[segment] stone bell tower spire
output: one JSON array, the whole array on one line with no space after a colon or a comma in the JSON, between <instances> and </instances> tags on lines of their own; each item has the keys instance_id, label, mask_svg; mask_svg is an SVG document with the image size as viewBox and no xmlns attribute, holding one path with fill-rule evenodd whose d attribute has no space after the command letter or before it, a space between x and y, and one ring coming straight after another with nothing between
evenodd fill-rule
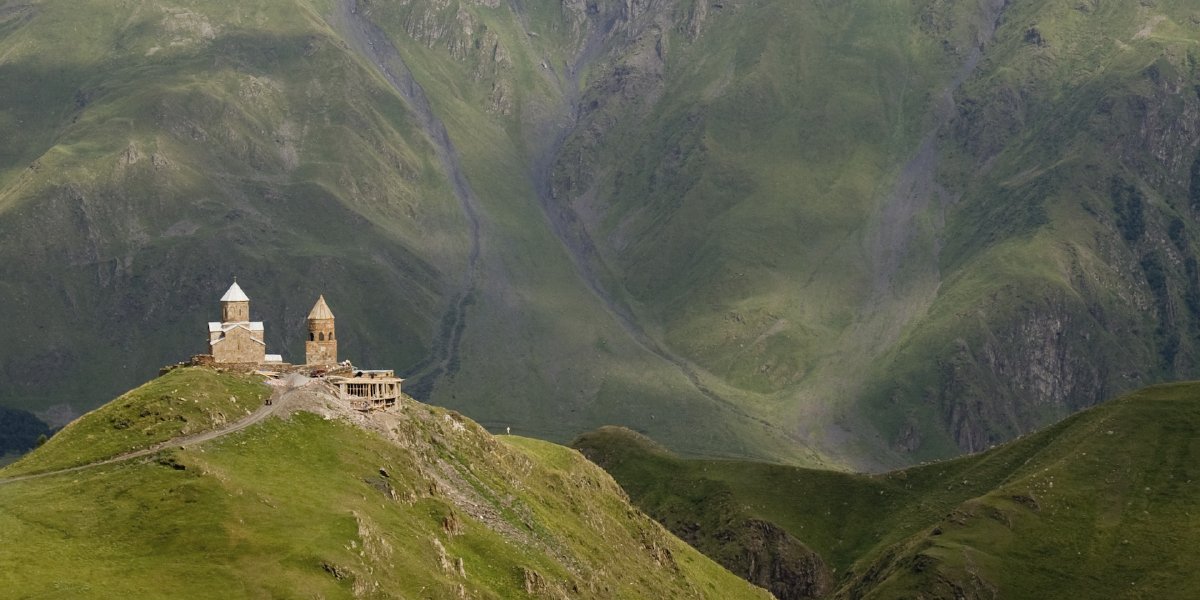
<instances>
[{"instance_id":1,"label":"stone bell tower spire","mask_svg":"<svg viewBox=\"0 0 1200 600\"><path fill-rule=\"evenodd\" d=\"M308 329L308 338L305 344L306 356L306 365L335 365L337 361L337 342L335 338L335 319L322 294L307 317Z\"/></svg>"}]
</instances>

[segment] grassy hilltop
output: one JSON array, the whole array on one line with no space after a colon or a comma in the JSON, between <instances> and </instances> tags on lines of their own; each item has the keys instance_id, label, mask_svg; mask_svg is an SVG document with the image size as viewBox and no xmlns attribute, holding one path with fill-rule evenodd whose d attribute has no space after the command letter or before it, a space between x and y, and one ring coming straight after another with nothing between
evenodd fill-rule
<instances>
[{"instance_id":1,"label":"grassy hilltop","mask_svg":"<svg viewBox=\"0 0 1200 600\"><path fill-rule=\"evenodd\" d=\"M1128 597L1191 598L1200 590L1200 576L1196 573L1200 475L1200 383L1184 383L1151 387L1092 408L1047 429L980 454L874 476L732 461L686 460L627 430L608 428L582 436L573 444L612 473L638 506L705 553L784 598L929 598Z\"/></svg>"},{"instance_id":2,"label":"grassy hilltop","mask_svg":"<svg viewBox=\"0 0 1200 600\"><path fill-rule=\"evenodd\" d=\"M544 442L515 437L495 438L459 415L405 399L391 416L370 423L316 394L302 394L276 403L297 411L199 445L167 449L154 456L57 475L0 484L0 563L20 566L1 570L0 585L6 597L236 598L283 597L368 598L634 598L769 598L710 561L631 507L613 480L574 451ZM176 421L175 414L229 414L232 404L259 407L266 387L206 369L182 369L151 382L71 424L40 449L0 472L0 478L88 462L116 452L138 448L142 440L126 438L127 431L146 429L146 440L156 436L155 423ZM144 412L162 415L119 427L113 417ZM187 410L163 411L163 390Z\"/></svg>"},{"instance_id":3,"label":"grassy hilltop","mask_svg":"<svg viewBox=\"0 0 1200 600\"><path fill-rule=\"evenodd\" d=\"M1200 330L1198 60L1199 22L1193 3L928 0L825 2L784 0L522 1L228 0L36 0L0 5L0 308L12 320L0 333L0 404L35 411L88 410L150 375L157 366L203 350L201 329L233 274L244 283L272 347L293 358L300 352L303 315L320 292L337 313L343 353L362 364L395 366L420 398L462 411L487 425L561 441L604 424L631 426L683 454L882 469L989 447L1145 383L1194 376Z\"/></svg>"}]
</instances>

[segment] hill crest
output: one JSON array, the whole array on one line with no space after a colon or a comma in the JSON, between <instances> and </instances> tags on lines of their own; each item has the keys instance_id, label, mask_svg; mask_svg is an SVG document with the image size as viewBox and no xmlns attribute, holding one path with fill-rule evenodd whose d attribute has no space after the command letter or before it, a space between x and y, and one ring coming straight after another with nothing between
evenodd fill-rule
<instances>
[{"instance_id":1,"label":"hill crest","mask_svg":"<svg viewBox=\"0 0 1200 600\"><path fill-rule=\"evenodd\" d=\"M22 544L4 544L0 559L24 565L0 574L1 588L34 593L136 598L163 595L192 598L259 597L317 593L329 598L452 597L483 598L637 597L664 593L683 598L768 598L691 549L630 506L612 479L576 452L549 443L514 437L498 439L459 414L405 399L394 409L368 414L355 411L316 381L278 393L270 417L195 444L167 445L149 455L0 483L2 530ZM99 440L98 426L120 433L110 419L114 411L101 408L64 430L57 450L48 445L1 472L0 476L61 465L62 448L78 447L73 438ZM161 378L181 395L193 390L179 382L194 379L217 385L239 385L234 375L201 368L176 369ZM265 385L238 396L239 404L259 399ZM158 394L130 394L117 407L144 399L158 400Z\"/></svg>"}]
</instances>

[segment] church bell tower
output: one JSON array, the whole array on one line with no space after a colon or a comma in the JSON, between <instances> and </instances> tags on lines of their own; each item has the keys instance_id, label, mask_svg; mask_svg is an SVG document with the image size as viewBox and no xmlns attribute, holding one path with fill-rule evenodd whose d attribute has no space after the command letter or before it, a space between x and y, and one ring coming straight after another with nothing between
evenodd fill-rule
<instances>
[{"instance_id":1,"label":"church bell tower","mask_svg":"<svg viewBox=\"0 0 1200 600\"><path fill-rule=\"evenodd\" d=\"M229 323L247 322L250 320L249 315L249 300L235 280L232 285L220 300L222 309L222 322Z\"/></svg>"},{"instance_id":2,"label":"church bell tower","mask_svg":"<svg viewBox=\"0 0 1200 600\"><path fill-rule=\"evenodd\" d=\"M307 319L308 327L308 338L305 344L307 365L331 366L337 364L337 342L335 338L335 330L334 317L322 294L308 315Z\"/></svg>"}]
</instances>

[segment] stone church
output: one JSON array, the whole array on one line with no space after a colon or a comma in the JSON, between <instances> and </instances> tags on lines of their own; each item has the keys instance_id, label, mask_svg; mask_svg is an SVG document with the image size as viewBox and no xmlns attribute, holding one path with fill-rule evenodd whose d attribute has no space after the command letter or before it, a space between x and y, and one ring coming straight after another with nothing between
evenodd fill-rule
<instances>
[{"instance_id":1,"label":"stone church","mask_svg":"<svg viewBox=\"0 0 1200 600\"><path fill-rule=\"evenodd\" d=\"M249 299L235 280L231 286L221 299L222 321L208 323L210 353L215 363L234 364L254 364L283 363L280 355L267 354L264 336L264 324L260 321L250 321Z\"/></svg>"},{"instance_id":2,"label":"stone church","mask_svg":"<svg viewBox=\"0 0 1200 600\"><path fill-rule=\"evenodd\" d=\"M264 324L260 321L250 321L249 299L235 280L221 300L222 322L208 322L211 363L261 370L274 376L286 372L301 372L320 378L336 389L341 397L357 410L366 411L385 409L396 404L400 396L403 379L396 377L393 370L356 369L347 361L339 363L334 316L322 294L307 315L307 338L305 342L305 365L299 366L286 364L280 355L266 353Z\"/></svg>"},{"instance_id":3,"label":"stone church","mask_svg":"<svg viewBox=\"0 0 1200 600\"><path fill-rule=\"evenodd\" d=\"M263 365L283 365L282 355L266 353L264 322L250 320L249 299L235 280L221 299L222 321L208 323L210 354L215 364ZM335 318L322 294L307 316L308 339L305 343L306 365L329 367L338 364Z\"/></svg>"}]
</instances>

